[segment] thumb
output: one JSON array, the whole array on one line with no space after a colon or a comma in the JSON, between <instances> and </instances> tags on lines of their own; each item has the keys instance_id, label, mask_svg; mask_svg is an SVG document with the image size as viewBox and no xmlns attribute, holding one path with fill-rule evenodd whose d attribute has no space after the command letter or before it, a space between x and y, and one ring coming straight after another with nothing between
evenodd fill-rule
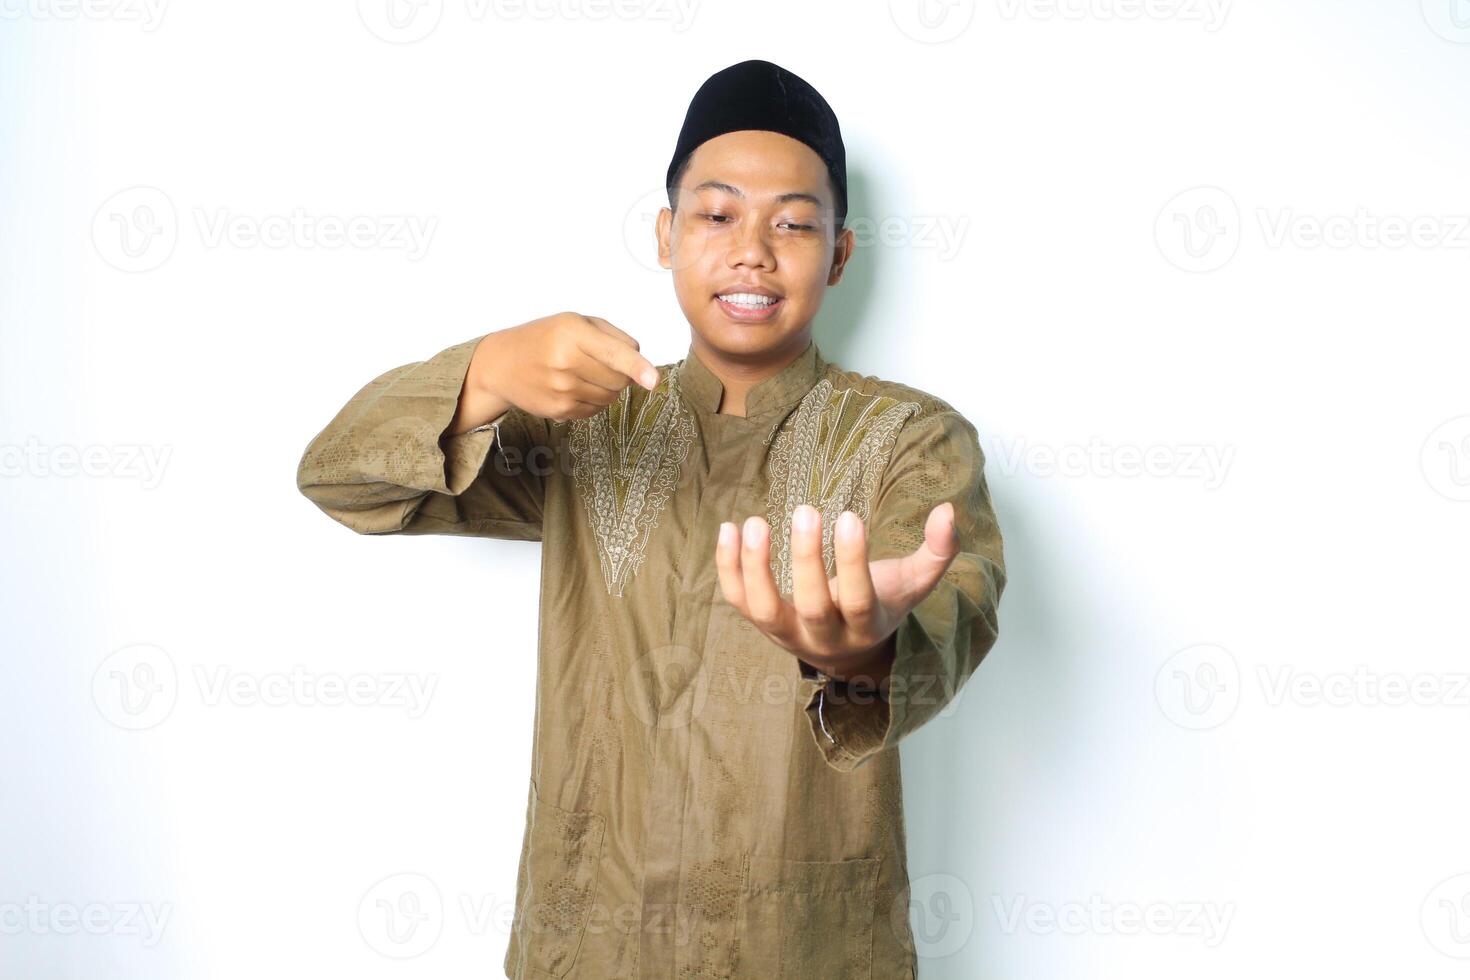
<instances>
[{"instance_id":1,"label":"thumb","mask_svg":"<svg viewBox=\"0 0 1470 980\"><path fill-rule=\"evenodd\" d=\"M924 541L907 559L910 582L920 596L927 594L939 580L952 563L960 550L960 546L953 503L945 501L932 509L926 521Z\"/></svg>"}]
</instances>

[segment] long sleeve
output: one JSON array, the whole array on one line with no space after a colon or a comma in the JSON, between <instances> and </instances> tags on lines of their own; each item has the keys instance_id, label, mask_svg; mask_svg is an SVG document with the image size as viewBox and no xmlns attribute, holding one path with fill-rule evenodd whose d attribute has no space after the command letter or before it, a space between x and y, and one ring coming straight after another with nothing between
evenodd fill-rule
<instances>
[{"instance_id":1,"label":"long sleeve","mask_svg":"<svg viewBox=\"0 0 1470 980\"><path fill-rule=\"evenodd\" d=\"M841 771L851 771L883 749L892 747L939 713L954 697L998 639L998 605L1006 581L1002 539L983 472L985 459L974 426L959 413L946 408L914 418L900 429L869 518L869 559L874 560L910 554L922 543L925 523L932 508L947 500L953 502L961 550L934 589L904 618L897 630L888 698L855 690L799 661L802 677L819 682L806 707L814 737L828 764Z\"/></svg>"},{"instance_id":2,"label":"long sleeve","mask_svg":"<svg viewBox=\"0 0 1470 980\"><path fill-rule=\"evenodd\" d=\"M545 467L536 465L538 459L554 454L552 424L515 407L487 425L456 435L448 434L478 337L443 350L428 360L394 368L365 384L309 443L297 468L297 488L329 517L361 534L452 534L524 540L540 540Z\"/></svg>"}]
</instances>

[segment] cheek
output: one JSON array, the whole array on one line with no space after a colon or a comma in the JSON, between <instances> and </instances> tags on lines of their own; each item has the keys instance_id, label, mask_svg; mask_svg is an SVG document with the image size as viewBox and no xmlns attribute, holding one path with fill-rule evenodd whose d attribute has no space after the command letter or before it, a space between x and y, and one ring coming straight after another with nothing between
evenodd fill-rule
<instances>
[{"instance_id":1,"label":"cheek","mask_svg":"<svg viewBox=\"0 0 1470 980\"><path fill-rule=\"evenodd\" d=\"M709 235L698 229L672 232L670 242L670 257L674 270L688 278L692 289L695 280L707 280L710 274L720 274L719 262L722 253L716 241ZM703 290L705 283L700 281L697 287Z\"/></svg>"},{"instance_id":2,"label":"cheek","mask_svg":"<svg viewBox=\"0 0 1470 980\"><path fill-rule=\"evenodd\" d=\"M671 253L674 263L674 269L692 285L698 280L705 278L715 267L715 258L719 255L718 250L711 247L708 239L701 236L685 236Z\"/></svg>"},{"instance_id":3,"label":"cheek","mask_svg":"<svg viewBox=\"0 0 1470 980\"><path fill-rule=\"evenodd\" d=\"M830 266L833 253L832 246L820 237L811 238L794 238L784 243L779 253L794 278L798 278L804 281L824 279Z\"/></svg>"},{"instance_id":4,"label":"cheek","mask_svg":"<svg viewBox=\"0 0 1470 980\"><path fill-rule=\"evenodd\" d=\"M687 308L694 308L711 298L711 280L704 270L697 265L693 267L677 265L678 256L673 271L675 279L674 284L676 295L681 304Z\"/></svg>"},{"instance_id":5,"label":"cheek","mask_svg":"<svg viewBox=\"0 0 1470 980\"><path fill-rule=\"evenodd\" d=\"M820 249L792 257L786 266L789 295L810 297L821 292L826 286L830 270L830 263Z\"/></svg>"}]
</instances>

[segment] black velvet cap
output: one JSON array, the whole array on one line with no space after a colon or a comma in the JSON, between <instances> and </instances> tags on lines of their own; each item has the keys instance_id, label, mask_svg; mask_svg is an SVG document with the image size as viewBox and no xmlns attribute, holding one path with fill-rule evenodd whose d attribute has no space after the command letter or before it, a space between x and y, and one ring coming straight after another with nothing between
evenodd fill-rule
<instances>
[{"instance_id":1,"label":"black velvet cap","mask_svg":"<svg viewBox=\"0 0 1470 980\"><path fill-rule=\"evenodd\" d=\"M696 92L689 106L666 177L666 187L672 187L676 170L699 145L719 135L740 130L764 130L782 133L811 147L825 161L836 195L836 217L846 215L847 185L844 146L836 113L816 89L797 75L771 62L755 59L735 64L710 76Z\"/></svg>"}]
</instances>

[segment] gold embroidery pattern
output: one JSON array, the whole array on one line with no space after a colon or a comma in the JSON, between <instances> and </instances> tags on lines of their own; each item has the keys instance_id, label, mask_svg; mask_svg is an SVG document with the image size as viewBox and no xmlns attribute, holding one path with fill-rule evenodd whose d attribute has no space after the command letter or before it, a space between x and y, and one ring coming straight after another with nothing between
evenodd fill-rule
<instances>
[{"instance_id":1,"label":"gold embroidery pattern","mask_svg":"<svg viewBox=\"0 0 1470 980\"><path fill-rule=\"evenodd\" d=\"M767 519L772 533L771 567L781 593L791 593L790 545L791 515L802 502L817 507L822 517L822 554L829 576L835 573L834 530L842 510L853 509L864 522L899 428L922 407L916 402L863 393L851 388L835 390L829 379L823 379L807 394L786 422L773 431L767 465L769 479Z\"/></svg>"},{"instance_id":2,"label":"gold embroidery pattern","mask_svg":"<svg viewBox=\"0 0 1470 980\"><path fill-rule=\"evenodd\" d=\"M571 422L568 445L573 458L573 477L596 537L602 570L609 594L621 596L626 582L642 564L646 545L672 490L677 486L679 471L695 434L694 419L678 394L678 364L669 370L666 381L650 392L634 384L623 390L617 400L597 415Z\"/></svg>"}]
</instances>

